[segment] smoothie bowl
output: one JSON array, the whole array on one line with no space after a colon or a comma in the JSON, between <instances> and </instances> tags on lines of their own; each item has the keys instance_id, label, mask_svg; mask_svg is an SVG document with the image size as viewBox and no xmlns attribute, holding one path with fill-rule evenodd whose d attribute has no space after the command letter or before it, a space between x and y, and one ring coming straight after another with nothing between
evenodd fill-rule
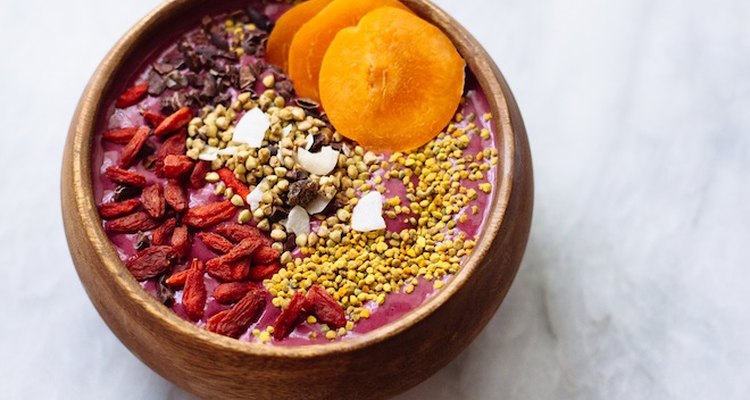
<instances>
[{"instance_id":1,"label":"smoothie bowl","mask_svg":"<svg viewBox=\"0 0 750 400\"><path fill-rule=\"evenodd\" d=\"M70 249L81 280L99 313L124 344L152 369L181 387L206 398L383 398L414 386L454 358L484 327L502 301L516 273L528 236L532 203L532 177L528 145L520 114L501 73L473 38L451 18L428 2L413 0L313 0L295 3L245 0L208 3L188 0L167 2L138 23L107 55L86 89L72 123L65 151L62 187L63 212Z\"/></svg>"}]
</instances>

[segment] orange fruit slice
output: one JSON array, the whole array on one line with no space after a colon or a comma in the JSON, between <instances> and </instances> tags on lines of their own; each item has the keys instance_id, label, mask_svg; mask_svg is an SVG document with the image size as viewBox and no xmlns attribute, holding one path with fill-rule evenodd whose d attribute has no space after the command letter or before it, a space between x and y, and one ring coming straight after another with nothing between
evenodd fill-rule
<instances>
[{"instance_id":1,"label":"orange fruit slice","mask_svg":"<svg viewBox=\"0 0 750 400\"><path fill-rule=\"evenodd\" d=\"M268 38L266 54L268 59L271 63L281 67L284 71L288 71L288 59L289 49L294 36L300 28L321 10L334 0L308 0L293 7L287 11L276 21L275 26Z\"/></svg>"},{"instance_id":2,"label":"orange fruit slice","mask_svg":"<svg viewBox=\"0 0 750 400\"><path fill-rule=\"evenodd\" d=\"M374 9L387 6L409 10L397 0L335 0L319 12L298 30L293 39L289 51L289 66L288 73L294 84L296 92L301 96L320 101L318 87L319 73L322 60L329 45L339 31L344 28L356 25L363 16Z\"/></svg>"},{"instance_id":3,"label":"orange fruit slice","mask_svg":"<svg viewBox=\"0 0 750 400\"><path fill-rule=\"evenodd\" d=\"M405 151L417 148L434 138L453 119L463 93L465 63L448 37L435 26L408 12L386 6L370 12L354 27L342 29L331 43L325 55L320 72L320 93L322 104L333 126L343 135L358 142L365 148L380 151Z\"/></svg>"}]
</instances>

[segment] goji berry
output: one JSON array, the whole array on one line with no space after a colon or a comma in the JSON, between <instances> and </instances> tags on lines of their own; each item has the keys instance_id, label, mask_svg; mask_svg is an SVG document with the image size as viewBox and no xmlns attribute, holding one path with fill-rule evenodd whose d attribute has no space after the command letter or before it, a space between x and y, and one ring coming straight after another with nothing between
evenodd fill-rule
<instances>
[{"instance_id":1,"label":"goji berry","mask_svg":"<svg viewBox=\"0 0 750 400\"><path fill-rule=\"evenodd\" d=\"M165 283L171 287L175 288L184 287L190 268L174 273L165 280Z\"/></svg>"},{"instance_id":2,"label":"goji berry","mask_svg":"<svg viewBox=\"0 0 750 400\"><path fill-rule=\"evenodd\" d=\"M222 283L215 288L213 292L213 296L216 301L222 304L229 304L234 303L243 298L254 285L254 284L247 282L232 282L230 283Z\"/></svg>"},{"instance_id":3,"label":"goji berry","mask_svg":"<svg viewBox=\"0 0 750 400\"><path fill-rule=\"evenodd\" d=\"M254 264L267 264L275 262L279 260L280 255L277 251L270 247L266 246L262 246L255 251L253 255L252 260Z\"/></svg>"},{"instance_id":4,"label":"goji berry","mask_svg":"<svg viewBox=\"0 0 750 400\"><path fill-rule=\"evenodd\" d=\"M170 179L167 183L164 189L164 196L167 204L178 213L184 212L188 207L188 200L187 195L184 189L179 182Z\"/></svg>"},{"instance_id":5,"label":"goji berry","mask_svg":"<svg viewBox=\"0 0 750 400\"><path fill-rule=\"evenodd\" d=\"M313 285L308 291L305 301L305 309L311 313L320 321L332 327L338 328L343 327L346 323L346 317L343 309L335 299L319 285Z\"/></svg>"},{"instance_id":6,"label":"goji berry","mask_svg":"<svg viewBox=\"0 0 750 400\"><path fill-rule=\"evenodd\" d=\"M247 276L247 279L254 281L261 281L272 278L281 268L281 264L277 262L265 264L256 264L251 267Z\"/></svg>"},{"instance_id":7,"label":"goji berry","mask_svg":"<svg viewBox=\"0 0 750 400\"><path fill-rule=\"evenodd\" d=\"M134 127L127 127L125 128L118 128L105 131L102 135L103 139L114 143L121 144L127 144L137 132L138 128Z\"/></svg>"},{"instance_id":8,"label":"goji berry","mask_svg":"<svg viewBox=\"0 0 750 400\"><path fill-rule=\"evenodd\" d=\"M191 188L195 189L199 189L203 187L206 183L205 178L206 174L211 170L211 163L206 161L197 161L195 165L189 179L190 184Z\"/></svg>"},{"instance_id":9,"label":"goji berry","mask_svg":"<svg viewBox=\"0 0 750 400\"><path fill-rule=\"evenodd\" d=\"M155 155L155 167L157 175L162 176L164 172L164 161L167 156L172 155L178 155L185 154L186 148L186 142L187 134L185 132L171 136L160 145Z\"/></svg>"},{"instance_id":10,"label":"goji berry","mask_svg":"<svg viewBox=\"0 0 750 400\"><path fill-rule=\"evenodd\" d=\"M239 259L241 260L234 261L229 264L231 275L233 281L241 281L247 279L250 271L250 259Z\"/></svg>"},{"instance_id":11,"label":"goji berry","mask_svg":"<svg viewBox=\"0 0 750 400\"><path fill-rule=\"evenodd\" d=\"M153 134L157 137L161 137L173 132L187 125L192 118L192 113L189 107L183 107L166 117L155 129Z\"/></svg>"},{"instance_id":12,"label":"goji berry","mask_svg":"<svg viewBox=\"0 0 750 400\"><path fill-rule=\"evenodd\" d=\"M191 208L187 211L183 218L183 223L189 226L201 229L209 227L231 218L236 214L236 207L229 201L221 201L218 202Z\"/></svg>"},{"instance_id":13,"label":"goji berry","mask_svg":"<svg viewBox=\"0 0 750 400\"><path fill-rule=\"evenodd\" d=\"M213 327L213 332L223 335L236 338L243 334L249 327L254 322L259 318L266 304L266 292L258 288L252 288L245 296L219 320L216 324L212 324L209 328Z\"/></svg>"},{"instance_id":14,"label":"goji berry","mask_svg":"<svg viewBox=\"0 0 750 400\"><path fill-rule=\"evenodd\" d=\"M217 332L217 327L219 323L220 322L224 319L229 311L230 310L224 310L215 314L209 318L208 319L206 325L207 330L211 331L212 332Z\"/></svg>"},{"instance_id":15,"label":"goji berry","mask_svg":"<svg viewBox=\"0 0 750 400\"><path fill-rule=\"evenodd\" d=\"M207 262L207 266L221 264L229 264L242 258L249 257L260 247L261 243L257 238L247 238L242 241L232 248L230 251L223 255L212 259Z\"/></svg>"},{"instance_id":16,"label":"goji berry","mask_svg":"<svg viewBox=\"0 0 750 400\"><path fill-rule=\"evenodd\" d=\"M145 144L151 132L150 128L146 127L141 127L136 132L132 138L123 148L120 156L119 165L120 167L125 168L129 167L134 161Z\"/></svg>"},{"instance_id":17,"label":"goji berry","mask_svg":"<svg viewBox=\"0 0 750 400\"><path fill-rule=\"evenodd\" d=\"M105 170L105 174L109 179L115 183L123 185L138 187L145 187L147 182L145 176L138 173L126 170L116 167L112 166Z\"/></svg>"},{"instance_id":18,"label":"goji berry","mask_svg":"<svg viewBox=\"0 0 750 400\"><path fill-rule=\"evenodd\" d=\"M115 106L118 108L124 108L128 107L137 103L145 97L147 93L148 87L148 82L142 82L131 87L125 90L116 101Z\"/></svg>"},{"instance_id":19,"label":"goji berry","mask_svg":"<svg viewBox=\"0 0 750 400\"><path fill-rule=\"evenodd\" d=\"M178 256L170 246L152 246L138 253L126 263L126 268L129 270L136 280L141 281L157 276L167 271Z\"/></svg>"},{"instance_id":20,"label":"goji berry","mask_svg":"<svg viewBox=\"0 0 750 400\"><path fill-rule=\"evenodd\" d=\"M265 246L270 246L274 243L272 240L256 227L248 225L224 225L215 229L217 233L236 243L241 241L244 239L252 237L259 238Z\"/></svg>"},{"instance_id":21,"label":"goji berry","mask_svg":"<svg viewBox=\"0 0 750 400\"><path fill-rule=\"evenodd\" d=\"M148 110L141 110L141 114L148 125L152 127L152 128L158 126L166 117L159 113Z\"/></svg>"},{"instance_id":22,"label":"goji berry","mask_svg":"<svg viewBox=\"0 0 750 400\"><path fill-rule=\"evenodd\" d=\"M140 199L130 199L119 202L115 202L107 203L99 205L98 210L101 218L106 219L110 219L131 213L140 206Z\"/></svg>"},{"instance_id":23,"label":"goji berry","mask_svg":"<svg viewBox=\"0 0 750 400\"><path fill-rule=\"evenodd\" d=\"M170 243L171 245L179 255L184 256L190 248L190 240L187 226L183 225L175 228L173 232L172 237Z\"/></svg>"},{"instance_id":24,"label":"goji berry","mask_svg":"<svg viewBox=\"0 0 750 400\"><path fill-rule=\"evenodd\" d=\"M166 178L179 178L192 171L194 163L192 159L184 155L176 155L170 154L165 157L163 161L163 173Z\"/></svg>"},{"instance_id":25,"label":"goji berry","mask_svg":"<svg viewBox=\"0 0 750 400\"><path fill-rule=\"evenodd\" d=\"M145 231L150 230L158 226L159 222L151 217L149 214L143 211L139 211L132 214L109 221L106 225L106 229L110 232L115 233L135 233L139 231Z\"/></svg>"},{"instance_id":26,"label":"goji berry","mask_svg":"<svg viewBox=\"0 0 750 400\"><path fill-rule=\"evenodd\" d=\"M242 259L227 263L211 263L210 260L206 264L206 272L213 277L224 282L235 282L245 280L249 274L250 268L250 263L249 259Z\"/></svg>"},{"instance_id":27,"label":"goji berry","mask_svg":"<svg viewBox=\"0 0 750 400\"><path fill-rule=\"evenodd\" d=\"M189 317L193 320L199 320L203 315L207 297L207 292L203 275L204 269L203 262L197 259L193 259L192 264L187 274L182 297L182 302Z\"/></svg>"},{"instance_id":28,"label":"goji berry","mask_svg":"<svg viewBox=\"0 0 750 400\"><path fill-rule=\"evenodd\" d=\"M209 248L214 251L219 253L224 254L230 251L235 245L222 236L215 233L202 232L197 234L198 238Z\"/></svg>"},{"instance_id":29,"label":"goji berry","mask_svg":"<svg viewBox=\"0 0 750 400\"><path fill-rule=\"evenodd\" d=\"M218 280L226 282L231 282L235 281L232 269L232 265L228 264L214 264L206 263L206 273L210 276Z\"/></svg>"},{"instance_id":30,"label":"goji berry","mask_svg":"<svg viewBox=\"0 0 750 400\"><path fill-rule=\"evenodd\" d=\"M227 188L231 188L235 194L240 195L244 202L250 192L248 187L239 180L235 175L233 171L227 168L221 168L216 171Z\"/></svg>"},{"instance_id":31,"label":"goji berry","mask_svg":"<svg viewBox=\"0 0 750 400\"><path fill-rule=\"evenodd\" d=\"M304 295L298 291L293 296L289 304L279 315L274 322L274 331L273 335L276 340L281 340L288 336L295 328L306 314L304 307L306 301Z\"/></svg>"},{"instance_id":32,"label":"goji berry","mask_svg":"<svg viewBox=\"0 0 750 400\"><path fill-rule=\"evenodd\" d=\"M153 231L151 241L153 245L163 245L167 244L171 237L175 228L176 224L175 218L170 218L166 220Z\"/></svg>"},{"instance_id":33,"label":"goji berry","mask_svg":"<svg viewBox=\"0 0 750 400\"><path fill-rule=\"evenodd\" d=\"M157 183L149 186L144 189L141 195L141 202L144 208L151 217L159 219L164 215L165 209L165 200L162 187Z\"/></svg>"}]
</instances>

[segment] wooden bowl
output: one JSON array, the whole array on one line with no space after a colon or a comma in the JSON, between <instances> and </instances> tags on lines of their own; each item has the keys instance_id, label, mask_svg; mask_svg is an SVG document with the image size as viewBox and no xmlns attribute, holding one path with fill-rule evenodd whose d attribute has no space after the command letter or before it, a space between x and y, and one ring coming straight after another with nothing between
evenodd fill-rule
<instances>
[{"instance_id":1,"label":"wooden bowl","mask_svg":"<svg viewBox=\"0 0 750 400\"><path fill-rule=\"evenodd\" d=\"M394 395L418 384L457 356L476 336L495 313L514 279L527 242L532 212L533 189L531 160L522 118L509 88L497 67L473 37L446 13L424 0L401 0L419 15L439 27L452 39L487 96L497 130L500 161L489 220L479 235L477 246L460 272L428 301L399 320L356 338L326 344L290 347L270 346L244 342L211 333L181 319L144 291L125 268L101 226L92 191L91 155L95 130L103 124L104 105L120 91L140 61L154 46L173 40L176 34L196 25L204 13L230 9L248 2L236 1L210 2L198 0L177 0L164 3L135 25L109 52L89 82L73 118L66 144L62 172L62 200L65 228L71 254L81 280L97 310L111 329L134 354L156 372L185 390L206 398L376 399Z\"/></svg>"}]
</instances>

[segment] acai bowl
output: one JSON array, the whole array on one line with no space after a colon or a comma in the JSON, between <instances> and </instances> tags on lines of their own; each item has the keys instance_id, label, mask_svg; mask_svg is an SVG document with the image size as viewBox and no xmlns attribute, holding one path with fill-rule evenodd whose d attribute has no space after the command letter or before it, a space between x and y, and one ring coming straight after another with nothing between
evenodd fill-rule
<instances>
[{"instance_id":1,"label":"acai bowl","mask_svg":"<svg viewBox=\"0 0 750 400\"><path fill-rule=\"evenodd\" d=\"M270 2L230 2L212 5L186 1L165 3L133 28L106 57L84 94L71 127L63 173L63 207L71 251L80 276L98 311L121 340L151 368L185 389L205 397L379 398L400 392L430 375L460 352L483 327L499 305L515 275L528 235L532 195L531 169L523 124L509 90L492 62L465 30L429 3L411 1L384 11L374 6L351 23L348 41L335 36L318 67L320 90L303 87L308 76L295 73L295 57L273 59L274 30L305 32L306 26L283 28L283 16L299 6ZM439 70L432 81L420 70L421 82L398 90L421 102L390 107L407 110L393 118L370 102L364 104L358 88L384 84L378 93L388 95L393 76L415 62L390 61L375 75L389 79L358 83L359 58L390 60L390 56L355 47L367 40L367 26L394 20L430 26L394 27L392 37L409 43L409 34L445 35L435 46L453 45L462 70L460 92L449 81L450 69ZM408 107L431 110L452 107L449 117L413 120ZM351 7L339 0L320 5L319 13L340 14L325 7ZM430 90L446 93L446 104L430 104ZM437 133L408 135L424 125L441 125ZM330 20L330 14L313 34L323 37ZM356 124L371 118L363 136ZM336 84L347 90L325 91ZM345 57L333 58L336 46Z\"/></svg>"}]
</instances>

